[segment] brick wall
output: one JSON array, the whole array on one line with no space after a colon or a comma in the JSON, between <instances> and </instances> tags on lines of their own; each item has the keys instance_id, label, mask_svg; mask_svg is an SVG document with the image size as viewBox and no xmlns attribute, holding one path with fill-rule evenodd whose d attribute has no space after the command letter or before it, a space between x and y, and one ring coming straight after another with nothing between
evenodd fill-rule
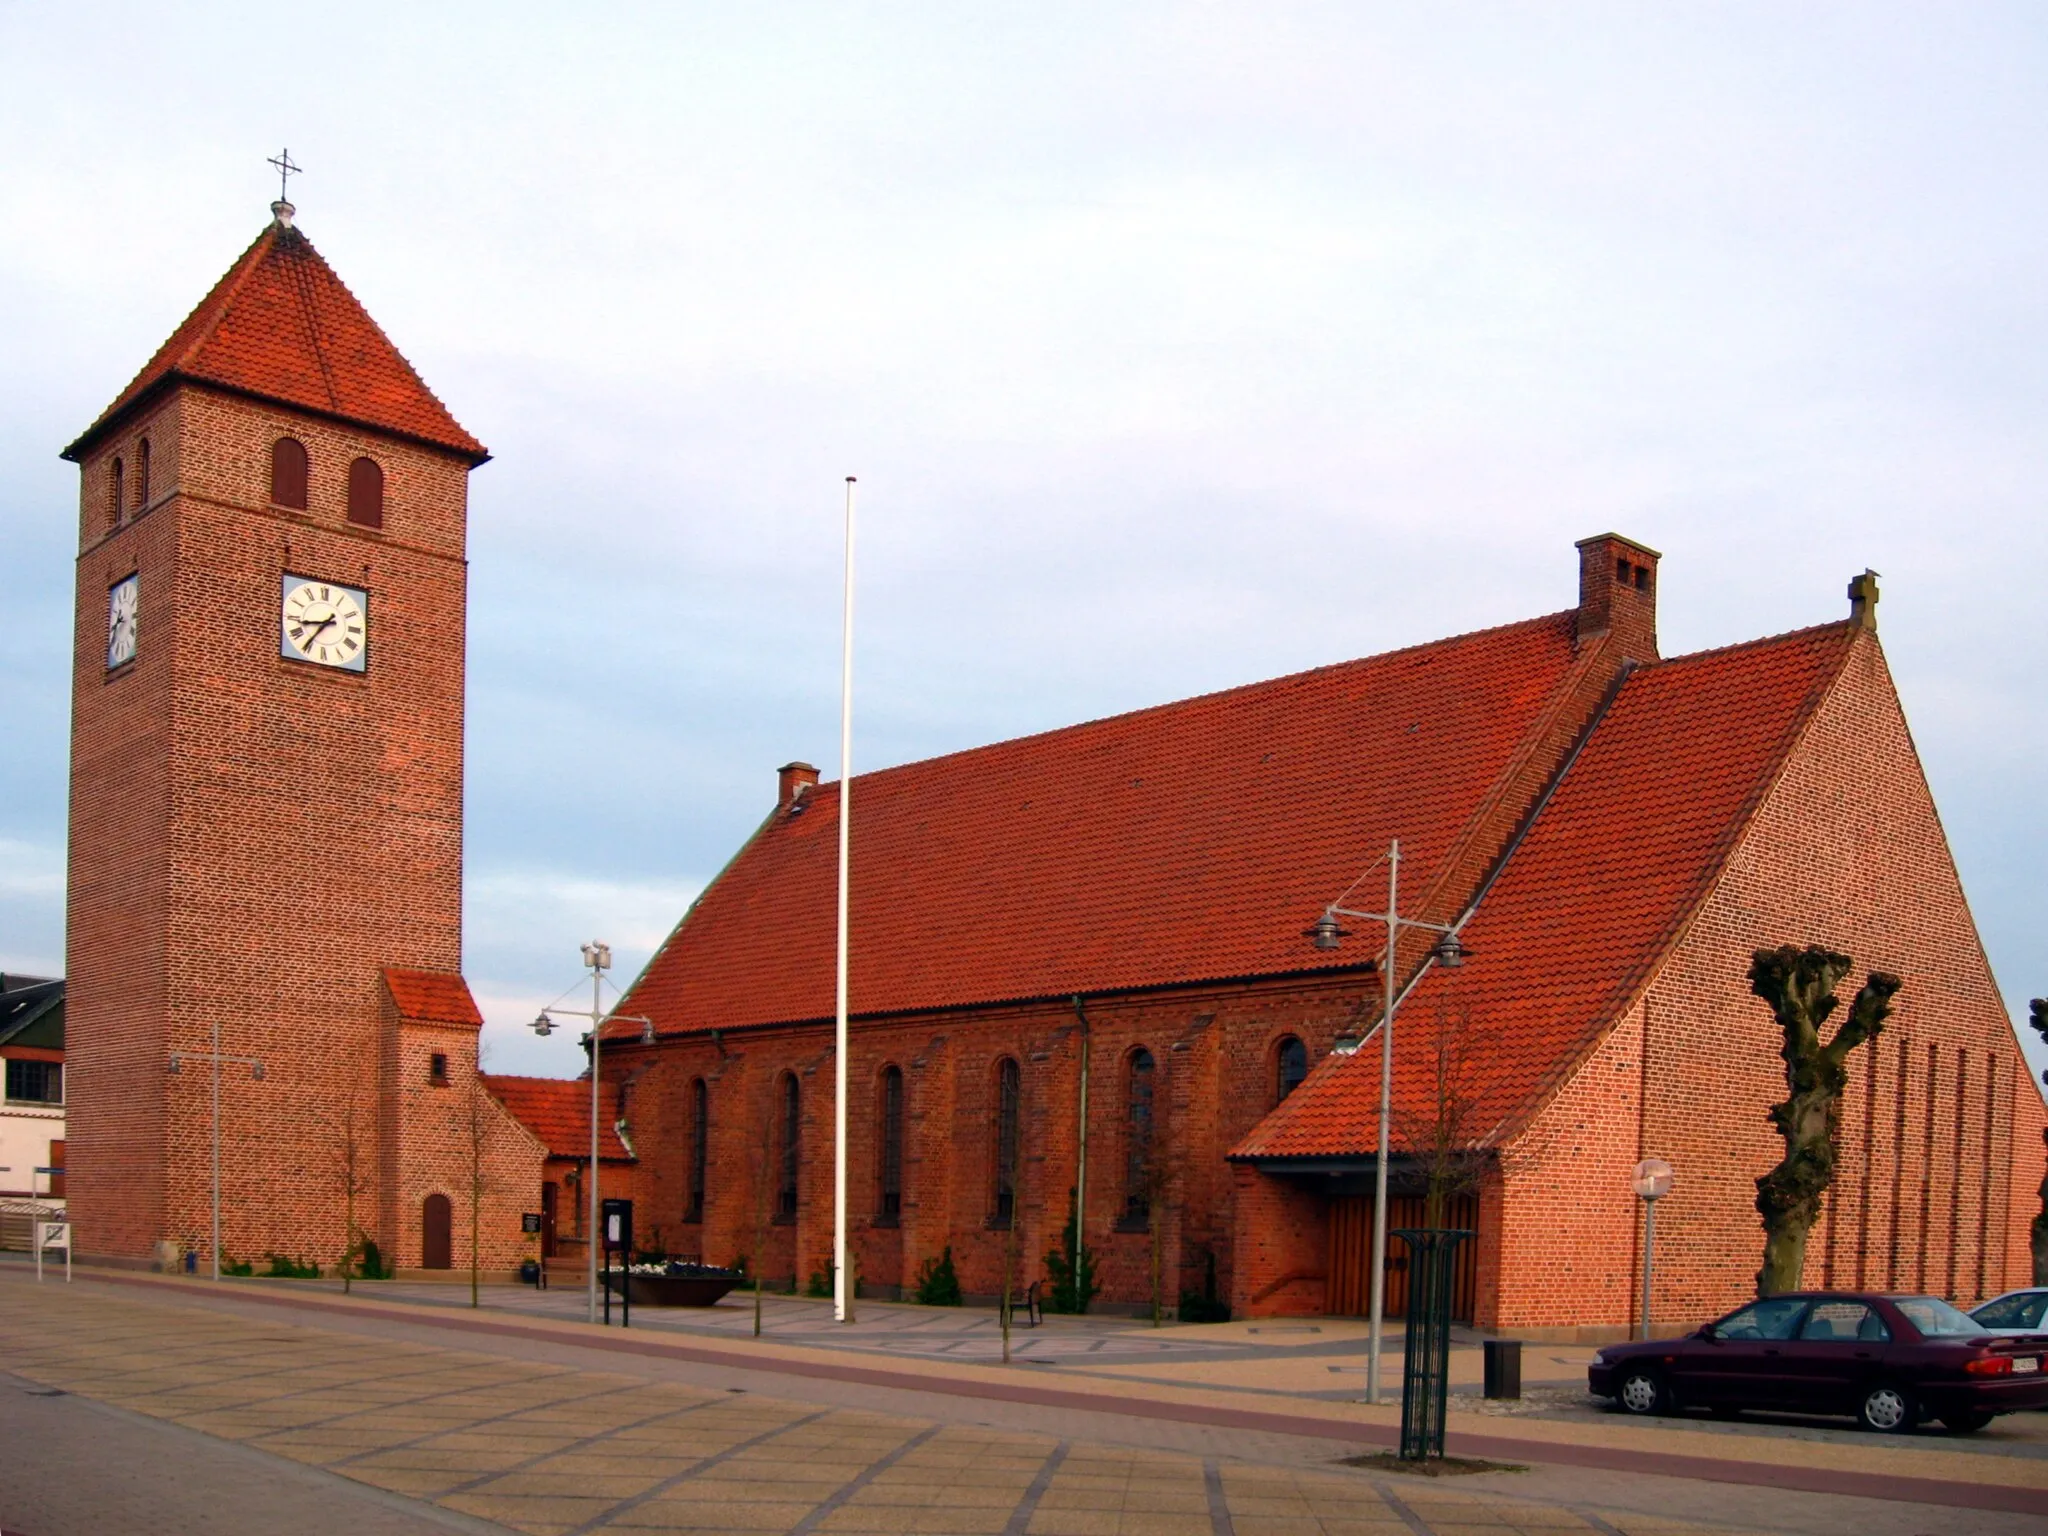
<instances>
[{"instance_id":1,"label":"brick wall","mask_svg":"<svg viewBox=\"0 0 2048 1536\"><path fill-rule=\"evenodd\" d=\"M872 1286L913 1285L923 1264L950 1246L965 1290L986 1297L1000 1291L1006 1232L991 1224L998 1061L1016 1059L1021 1073L1020 1149L1014 1249L1018 1285L1044 1276L1043 1254L1057 1243L1077 1174L1081 1032L1071 1003L1062 1002L855 1022L849 1116L849 1229L863 1279ZM1377 985L1369 975L1090 1000L1090 1085L1086 1239L1096 1255L1104 1302L1139 1307L1151 1299L1151 1231L1117 1231L1128 1195L1125 1156L1127 1062L1141 1045L1155 1057L1158 1154L1166 1167L1161 1287L1167 1307L1203 1283L1205 1248L1216 1252L1220 1294L1231 1295L1234 1177L1223 1155L1275 1102L1277 1042L1296 1034L1317 1060L1356 1019ZM720 1264L757 1255L771 1281L804 1283L830 1267L833 1063L830 1025L669 1036L652 1046L621 1042L604 1050L606 1082L621 1085L639 1162L632 1173L637 1228L677 1252ZM801 1198L796 1222L756 1232L759 1179L774 1179L775 1082L792 1070L799 1079L803 1119ZM877 1224L880 1078L890 1064L905 1074L903 1208L898 1225ZM706 1081L711 1109L704 1220L688 1224L691 1082Z\"/></svg>"},{"instance_id":2,"label":"brick wall","mask_svg":"<svg viewBox=\"0 0 2048 1536\"><path fill-rule=\"evenodd\" d=\"M466 462L402 440L183 385L136 423L104 439L82 463L68 968L79 1053L73 1080L77 1217L81 1252L145 1259L160 1239L186 1242L206 1232L210 1137L206 1072L164 1073L168 1052L208 1050L216 1021L225 1052L262 1059L261 1082L239 1067L225 1073L220 1133L226 1252L337 1256L344 1242L336 1124L352 1094L373 1094L383 1065L381 967L459 970ZM343 581L370 591L369 665L359 677L278 656L279 578L286 571ZM106 582L131 568L142 574L138 660L113 678L103 668ZM143 430L151 434L152 503L109 531L103 514L109 462L118 453L132 465ZM270 445L280 434L299 438L312 459L307 511L269 505ZM385 525L375 533L344 522L347 465L364 453L385 469Z\"/></svg>"},{"instance_id":3,"label":"brick wall","mask_svg":"<svg viewBox=\"0 0 2048 1536\"><path fill-rule=\"evenodd\" d=\"M1853 955L1857 968L1840 990L1845 1002L1868 970L1889 969L1906 979L1885 1034L1853 1055L1842 1119L1843 1154L1824 1218L1808 1239L1807 1284L1933 1291L1965 1304L2030 1279L2026 1230L2040 1173L2042 1111L1979 941L1881 651L1872 635L1860 642L1689 928L1620 1022L1505 1159L1504 1261L1496 1322L1513 1330L1636 1324L1641 1211L1626 1187L1632 1162L1661 1155L1676 1167L1675 1190L1659 1204L1653 1318L1672 1327L1708 1319L1752 1296L1763 1244L1754 1183L1783 1153L1765 1111L1785 1095L1776 1024L1745 983L1751 950L1781 943L1821 943Z\"/></svg>"}]
</instances>

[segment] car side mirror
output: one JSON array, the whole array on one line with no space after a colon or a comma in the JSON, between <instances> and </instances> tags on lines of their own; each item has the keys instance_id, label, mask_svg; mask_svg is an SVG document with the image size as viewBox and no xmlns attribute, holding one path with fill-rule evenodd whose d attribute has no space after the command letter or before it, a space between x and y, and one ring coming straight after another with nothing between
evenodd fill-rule
<instances>
[{"instance_id":1,"label":"car side mirror","mask_svg":"<svg viewBox=\"0 0 2048 1536\"><path fill-rule=\"evenodd\" d=\"M1701 1326L1697 1331L1695 1336L1703 1340L1712 1341L1719 1337L1713 1324L1707 1324Z\"/></svg>"}]
</instances>

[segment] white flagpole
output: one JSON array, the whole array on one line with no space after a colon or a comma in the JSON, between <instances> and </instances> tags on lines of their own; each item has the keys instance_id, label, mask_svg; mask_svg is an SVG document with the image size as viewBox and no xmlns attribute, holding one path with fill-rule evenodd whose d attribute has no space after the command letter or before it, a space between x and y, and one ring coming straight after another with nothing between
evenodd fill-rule
<instances>
[{"instance_id":1,"label":"white flagpole","mask_svg":"<svg viewBox=\"0 0 2048 1536\"><path fill-rule=\"evenodd\" d=\"M855 477L846 477L842 659L842 689L837 918L834 1139L834 1320L844 1323L853 1320L852 1294L847 1237L847 1104L849 1069L848 1009L849 889L854 581Z\"/></svg>"}]
</instances>

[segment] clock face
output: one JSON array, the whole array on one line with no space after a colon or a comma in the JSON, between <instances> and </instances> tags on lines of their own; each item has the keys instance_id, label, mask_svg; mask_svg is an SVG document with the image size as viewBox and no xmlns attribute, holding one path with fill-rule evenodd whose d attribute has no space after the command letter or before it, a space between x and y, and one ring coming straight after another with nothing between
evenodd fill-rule
<instances>
[{"instance_id":1,"label":"clock face","mask_svg":"<svg viewBox=\"0 0 2048 1536\"><path fill-rule=\"evenodd\" d=\"M106 666L110 671L133 660L137 646L137 620L139 600L139 575L132 574L109 588Z\"/></svg>"},{"instance_id":2,"label":"clock face","mask_svg":"<svg viewBox=\"0 0 2048 1536\"><path fill-rule=\"evenodd\" d=\"M362 589L286 573L283 578L281 608L281 653L284 657L349 671L364 672L367 655L368 595Z\"/></svg>"}]
</instances>

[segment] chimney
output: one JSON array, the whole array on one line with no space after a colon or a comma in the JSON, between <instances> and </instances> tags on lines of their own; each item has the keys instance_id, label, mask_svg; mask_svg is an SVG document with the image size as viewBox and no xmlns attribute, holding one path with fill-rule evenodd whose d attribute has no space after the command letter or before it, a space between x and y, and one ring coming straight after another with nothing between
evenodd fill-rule
<instances>
[{"instance_id":1,"label":"chimney","mask_svg":"<svg viewBox=\"0 0 2048 1536\"><path fill-rule=\"evenodd\" d=\"M1875 633L1877 629L1877 606L1879 599L1878 573L1866 568L1862 574L1852 579L1846 591L1851 603L1850 622L1855 628Z\"/></svg>"},{"instance_id":2,"label":"chimney","mask_svg":"<svg viewBox=\"0 0 2048 1536\"><path fill-rule=\"evenodd\" d=\"M819 769L807 763L796 761L785 764L778 771L778 810L786 810L797 802L808 790L819 782Z\"/></svg>"},{"instance_id":3,"label":"chimney","mask_svg":"<svg viewBox=\"0 0 2048 1536\"><path fill-rule=\"evenodd\" d=\"M1621 658L1646 663L1658 659L1656 628L1656 584L1659 553L1621 535L1609 533L1579 541L1580 579L1577 632L1581 640L1611 634L1621 647Z\"/></svg>"}]
</instances>

